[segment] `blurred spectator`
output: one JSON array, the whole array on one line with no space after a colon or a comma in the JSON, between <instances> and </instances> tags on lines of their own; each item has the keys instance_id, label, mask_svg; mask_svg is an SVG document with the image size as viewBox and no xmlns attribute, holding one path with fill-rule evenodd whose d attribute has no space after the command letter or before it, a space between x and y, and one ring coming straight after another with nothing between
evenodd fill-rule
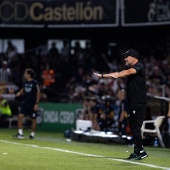
<instances>
[{"instance_id":1,"label":"blurred spectator","mask_svg":"<svg viewBox=\"0 0 170 170\"><path fill-rule=\"evenodd\" d=\"M45 68L42 73L43 85L44 87L48 87L52 84L55 83L55 73L53 69L50 69L50 66L48 62L45 67Z\"/></svg>"},{"instance_id":2,"label":"blurred spectator","mask_svg":"<svg viewBox=\"0 0 170 170\"><path fill-rule=\"evenodd\" d=\"M86 96L86 89L82 86L79 85L74 88L74 92L72 98L73 99L69 101L72 103L79 103L83 102L83 98L87 97Z\"/></svg>"},{"instance_id":3,"label":"blurred spectator","mask_svg":"<svg viewBox=\"0 0 170 170\"><path fill-rule=\"evenodd\" d=\"M3 127L5 123L5 119L11 117L12 116L12 112L9 104L8 101L1 96L0 97L0 126Z\"/></svg>"},{"instance_id":4,"label":"blurred spectator","mask_svg":"<svg viewBox=\"0 0 170 170\"><path fill-rule=\"evenodd\" d=\"M48 54L51 58L56 57L58 57L59 53L57 47L56 48L56 43L54 42L51 43L51 48L49 50Z\"/></svg>"},{"instance_id":5,"label":"blurred spectator","mask_svg":"<svg viewBox=\"0 0 170 170\"><path fill-rule=\"evenodd\" d=\"M8 43L7 50L6 48L5 56L8 62L9 64L13 58L16 57L17 53L17 49L16 48L9 39Z\"/></svg>"},{"instance_id":6,"label":"blurred spectator","mask_svg":"<svg viewBox=\"0 0 170 170\"><path fill-rule=\"evenodd\" d=\"M55 66L59 64L58 63L60 59L59 51L58 50L56 46L56 43L54 42L52 42L51 47L48 52L48 62L49 62L51 66Z\"/></svg>"},{"instance_id":7,"label":"blurred spectator","mask_svg":"<svg viewBox=\"0 0 170 170\"><path fill-rule=\"evenodd\" d=\"M63 43L63 47L62 47L60 55L61 55L61 60L68 62L70 53L70 49L66 40L64 40Z\"/></svg>"},{"instance_id":8,"label":"blurred spectator","mask_svg":"<svg viewBox=\"0 0 170 170\"><path fill-rule=\"evenodd\" d=\"M126 94L125 90L121 89L123 90L119 90L118 92L118 96L117 94L119 100L120 100L119 112L118 123L119 135L129 135L130 133L130 129L128 117L127 103L126 100Z\"/></svg>"},{"instance_id":9,"label":"blurred spectator","mask_svg":"<svg viewBox=\"0 0 170 170\"><path fill-rule=\"evenodd\" d=\"M114 118L114 114L113 99L112 100L111 96L104 96L103 101L104 99L103 110L104 113L102 114L104 119L104 124L103 128L101 125L100 127L100 121L99 123L100 128L101 126L101 130L106 132L107 131L113 131L112 127L113 129Z\"/></svg>"},{"instance_id":10,"label":"blurred spectator","mask_svg":"<svg viewBox=\"0 0 170 170\"><path fill-rule=\"evenodd\" d=\"M87 41L85 45L85 49L83 49L83 59L84 57L83 61L84 60L82 64L84 65L88 64L88 67L92 68L93 67L96 65L96 61L95 54L90 42Z\"/></svg>"},{"instance_id":11,"label":"blurred spectator","mask_svg":"<svg viewBox=\"0 0 170 170\"><path fill-rule=\"evenodd\" d=\"M8 66L8 62L7 61L3 61L2 64L2 68L0 68L0 84L6 84L10 82L11 80L11 70Z\"/></svg>"},{"instance_id":12,"label":"blurred spectator","mask_svg":"<svg viewBox=\"0 0 170 170\"><path fill-rule=\"evenodd\" d=\"M15 55L15 58L14 56L9 64L9 68L11 69L11 79L12 83L16 84L17 85L21 84L20 83L20 75L19 77L20 73L20 70L21 72L19 65L19 61L17 57Z\"/></svg>"},{"instance_id":13,"label":"blurred spectator","mask_svg":"<svg viewBox=\"0 0 170 170\"><path fill-rule=\"evenodd\" d=\"M113 58L112 62L108 61L108 60L105 54L103 52L102 56L104 61L107 65L109 67L110 71L118 71L118 66L116 65L118 65L116 60L114 59Z\"/></svg>"},{"instance_id":14,"label":"blurred spectator","mask_svg":"<svg viewBox=\"0 0 170 170\"><path fill-rule=\"evenodd\" d=\"M90 86L89 85L89 90L95 94L99 97L101 98L102 96L106 95L109 90L108 82L107 79L101 79L97 82L99 83L97 85L96 82Z\"/></svg>"},{"instance_id":15,"label":"blurred spectator","mask_svg":"<svg viewBox=\"0 0 170 170\"><path fill-rule=\"evenodd\" d=\"M103 125L104 121L102 122L101 123L101 119L105 120L104 119L102 115L103 113L103 106L99 103L97 98L95 97L91 97L90 100L90 119L92 122L92 129L95 130L100 131L101 129L101 127L105 126ZM100 120L100 124L99 126L99 122Z\"/></svg>"},{"instance_id":16,"label":"blurred spectator","mask_svg":"<svg viewBox=\"0 0 170 170\"><path fill-rule=\"evenodd\" d=\"M108 88L106 80L105 82L104 79L101 79L99 82L98 86L98 90L97 94L100 98L105 95Z\"/></svg>"},{"instance_id":17,"label":"blurred spectator","mask_svg":"<svg viewBox=\"0 0 170 170\"><path fill-rule=\"evenodd\" d=\"M83 79L85 74L85 71L83 67L79 67L77 73L76 71L75 76L74 74L68 82L66 86L67 88L71 86L72 85L77 84L81 85L83 83Z\"/></svg>"},{"instance_id":18,"label":"blurred spectator","mask_svg":"<svg viewBox=\"0 0 170 170\"><path fill-rule=\"evenodd\" d=\"M90 101L90 97L85 97L83 103L83 119L86 120L90 120L90 114L91 110Z\"/></svg>"},{"instance_id":19,"label":"blurred spectator","mask_svg":"<svg viewBox=\"0 0 170 170\"><path fill-rule=\"evenodd\" d=\"M75 46L73 50L74 51L73 54L73 63L77 64L78 66L83 65L84 61L84 58L83 51L82 47L81 47L79 42L77 42L76 41Z\"/></svg>"}]
</instances>

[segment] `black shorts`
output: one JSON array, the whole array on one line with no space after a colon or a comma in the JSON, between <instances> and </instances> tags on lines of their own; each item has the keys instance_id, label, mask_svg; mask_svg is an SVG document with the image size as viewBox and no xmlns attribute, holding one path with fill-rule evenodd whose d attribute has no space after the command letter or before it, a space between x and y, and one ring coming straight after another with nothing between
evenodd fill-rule
<instances>
[{"instance_id":1,"label":"black shorts","mask_svg":"<svg viewBox=\"0 0 170 170\"><path fill-rule=\"evenodd\" d=\"M21 104L20 113L23 114L25 115L23 116L28 116L32 118L32 119L37 117L37 111L34 111L34 109L35 103L23 103Z\"/></svg>"}]
</instances>

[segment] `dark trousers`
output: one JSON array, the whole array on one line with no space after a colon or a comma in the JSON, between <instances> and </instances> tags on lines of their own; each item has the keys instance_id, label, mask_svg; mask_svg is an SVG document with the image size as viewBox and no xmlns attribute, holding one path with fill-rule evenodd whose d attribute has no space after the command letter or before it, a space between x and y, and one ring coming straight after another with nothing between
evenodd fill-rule
<instances>
[{"instance_id":1,"label":"dark trousers","mask_svg":"<svg viewBox=\"0 0 170 170\"><path fill-rule=\"evenodd\" d=\"M143 151L143 143L141 133L141 129L145 114L146 110L147 104L129 104L130 121L130 124L133 137L134 143L134 151L135 153L139 153L142 149Z\"/></svg>"}]
</instances>

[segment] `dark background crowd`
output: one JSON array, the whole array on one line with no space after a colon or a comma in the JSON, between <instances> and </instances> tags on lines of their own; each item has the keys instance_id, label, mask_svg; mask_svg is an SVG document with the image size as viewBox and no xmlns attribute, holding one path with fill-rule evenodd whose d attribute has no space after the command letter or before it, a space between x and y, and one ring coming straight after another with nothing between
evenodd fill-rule
<instances>
[{"instance_id":1,"label":"dark background crowd","mask_svg":"<svg viewBox=\"0 0 170 170\"><path fill-rule=\"evenodd\" d=\"M32 68L35 72L35 79L37 80L41 90L41 102L76 103L82 104L83 108L77 115L77 119L92 120L94 130L112 131L123 134L131 134L127 120L128 114L121 118L120 111L120 105L121 101L118 96L118 92L125 89L125 79L102 79L94 76L93 72L108 73L114 71L121 71L125 66L120 54L131 48L138 50L140 54L140 60L144 63L146 68L147 88L148 94L169 98L170 96L170 41L169 26L149 26L151 27L115 28L95 28L55 29L24 29L20 28L14 29L1 29L3 33L2 38L7 40L7 48L0 55L0 94L8 94L9 99L21 88L23 81L23 73L26 68ZM19 54L15 43L12 43L11 39L23 39L25 43L24 46L25 51ZM146 114L146 119L153 119L153 114L149 107ZM167 108L161 113L160 106L156 112L157 116L162 114L166 115L169 113ZM15 109L18 103L13 103L13 114L17 114L18 111ZM57 43L62 44L60 49Z\"/></svg>"},{"instance_id":2,"label":"dark background crowd","mask_svg":"<svg viewBox=\"0 0 170 170\"><path fill-rule=\"evenodd\" d=\"M69 102L74 103L81 102L85 96L94 95L101 97L104 95L116 96L118 90L125 88L124 79L114 80L115 79L106 80L97 78L93 75L93 71L104 72L104 73L122 70L124 63L121 58L120 54L130 48L134 48L140 52L140 56L146 67L147 79L147 91L151 94L160 96L169 97L170 95L170 46L170 38L168 28L168 26L151 26L153 27L133 28L120 28L78 29L49 30L45 29L39 30L33 29L27 33L28 28L24 30L14 29L14 33L11 33L9 28L3 30L4 32L2 39L8 39L8 46L5 52L0 54L0 72L5 68L9 77L2 81L3 76L1 76L1 85L5 80L7 84L14 84L18 87L21 87L23 79L22 75L26 68L32 68L35 72L35 77L38 81L42 91L42 101L61 102ZM22 54L18 54L16 46L10 40L15 38L22 38L25 40L25 52ZM63 45L61 49L58 49L56 39L59 39ZM54 39L49 46L47 43L49 39ZM86 40L83 47L80 40ZM72 42L74 39L74 46Z\"/></svg>"}]
</instances>

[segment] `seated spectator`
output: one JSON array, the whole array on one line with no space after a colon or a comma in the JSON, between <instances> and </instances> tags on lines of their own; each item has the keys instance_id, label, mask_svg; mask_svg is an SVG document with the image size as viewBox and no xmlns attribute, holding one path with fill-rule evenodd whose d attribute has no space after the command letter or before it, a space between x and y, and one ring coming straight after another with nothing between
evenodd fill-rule
<instances>
[{"instance_id":1,"label":"seated spectator","mask_svg":"<svg viewBox=\"0 0 170 170\"><path fill-rule=\"evenodd\" d=\"M114 121L114 108L112 102L113 104L113 101L111 97L109 96L104 96L104 103L103 107L104 105L103 109L105 122L105 126L103 130L102 128L102 131L112 131L112 129Z\"/></svg>"},{"instance_id":2,"label":"seated spectator","mask_svg":"<svg viewBox=\"0 0 170 170\"><path fill-rule=\"evenodd\" d=\"M105 125L101 124L101 120L99 120L103 117L101 116L103 113L103 107L98 101L96 97L91 97L90 100L90 119L92 122L92 129L95 130L99 131L102 129L100 128L104 126ZM100 126L99 124L100 121Z\"/></svg>"}]
</instances>

